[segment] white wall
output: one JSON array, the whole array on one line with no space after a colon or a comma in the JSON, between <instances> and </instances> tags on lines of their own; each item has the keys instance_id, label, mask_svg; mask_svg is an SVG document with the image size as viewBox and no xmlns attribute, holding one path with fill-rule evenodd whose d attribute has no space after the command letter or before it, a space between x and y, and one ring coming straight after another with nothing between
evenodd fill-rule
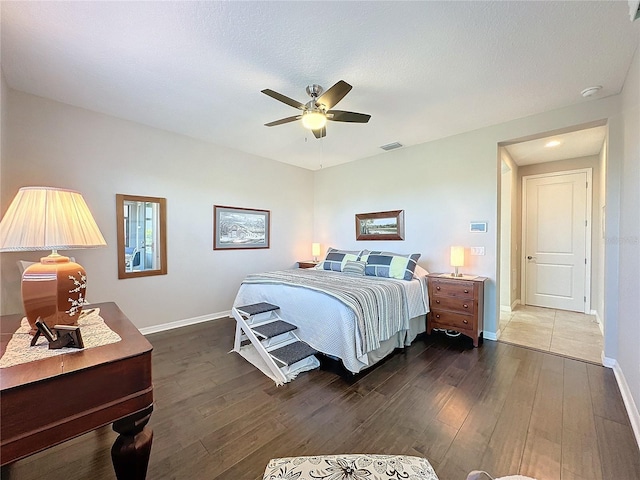
<instances>
[{"instance_id":1,"label":"white wall","mask_svg":"<svg viewBox=\"0 0 640 480\"><path fill-rule=\"evenodd\" d=\"M618 302L618 314L617 318L618 338L617 362L625 378L636 406L640 406L640 284L639 278L640 266L640 45L639 45L622 93L622 120L624 125L623 144L623 158L621 182L619 235L607 230L607 255L611 244L617 245L619 253ZM637 440L640 444L640 418L636 417L634 426ZM607 227L611 213L610 204L607 200ZM614 160L611 150L607 162L611 164ZM611 319L607 318L607 329ZM608 295L605 302L609 302ZM612 289L611 294L616 295Z\"/></svg>"},{"instance_id":2,"label":"white wall","mask_svg":"<svg viewBox=\"0 0 640 480\"><path fill-rule=\"evenodd\" d=\"M594 285L592 303L592 309L596 312L602 329L604 330L604 325L606 320L604 304L605 268L605 245L604 230L606 198L606 183L607 161L606 161L608 150L607 141L606 139L599 156L598 163L598 167L600 174L600 178L598 200L598 204L594 207L600 212L598 225L593 224L599 234L595 237L596 241L592 247L598 253L597 260L594 264L595 278L591 281Z\"/></svg>"},{"instance_id":3,"label":"white wall","mask_svg":"<svg viewBox=\"0 0 640 480\"><path fill-rule=\"evenodd\" d=\"M501 301L501 305L512 307L519 302L520 282L520 273L521 225L521 190L519 180L519 167L513 160L506 148L500 146L499 151L501 162L505 164L509 171L501 175L502 180L509 183L508 198L501 199L506 207L506 212L501 212L501 230L506 229L510 231L501 233L509 239L509 243L502 242L500 248L502 258L506 258L510 269L501 273ZM503 289L502 281L508 275L506 282L509 291Z\"/></svg>"},{"instance_id":4,"label":"white wall","mask_svg":"<svg viewBox=\"0 0 640 480\"><path fill-rule=\"evenodd\" d=\"M108 244L105 249L68 251L88 270L88 299L93 302L115 301L139 328L204 316L212 316L229 310L241 281L247 273L293 267L297 260L310 258L313 206L313 172L281 163L227 149L187 137L125 121L8 89L8 98L3 98L3 111L8 110L3 129L1 180L2 214L20 186L45 185L71 188L82 192ZM117 273L115 193L163 197L167 198L168 275L118 280ZM225 251L213 250L213 204L271 210L271 249ZM19 259L38 259L42 254L33 253L2 253L2 314L21 311L18 271L15 262Z\"/></svg>"},{"instance_id":5,"label":"white wall","mask_svg":"<svg viewBox=\"0 0 640 480\"><path fill-rule=\"evenodd\" d=\"M381 248L403 253L419 252L423 255L418 263L434 273L450 271L448 252L450 245L485 246L486 256L467 257L468 264L462 271L489 277L485 310L485 337L495 337L498 325L496 284L497 272L497 211L499 164L498 143L597 121L617 115L620 109L620 97L609 97L604 99L585 101L581 104L422 144L408 147L316 172L315 183L315 213L314 236L324 247L333 245L342 248ZM356 242L355 237L354 214L395 209L405 209L406 236L404 241L388 242ZM469 221L488 221L488 233L469 233ZM622 162L618 152L610 156L610 163ZM618 215L618 208L613 204L611 215ZM622 126L618 123L610 127L618 131Z\"/></svg>"},{"instance_id":6,"label":"white wall","mask_svg":"<svg viewBox=\"0 0 640 480\"><path fill-rule=\"evenodd\" d=\"M512 302L511 297L511 235L512 225L511 196L513 187L512 182L512 171L507 162L501 159L500 202L499 226L500 232L500 274L499 278L500 290L499 295L501 308L510 311Z\"/></svg>"}]
</instances>

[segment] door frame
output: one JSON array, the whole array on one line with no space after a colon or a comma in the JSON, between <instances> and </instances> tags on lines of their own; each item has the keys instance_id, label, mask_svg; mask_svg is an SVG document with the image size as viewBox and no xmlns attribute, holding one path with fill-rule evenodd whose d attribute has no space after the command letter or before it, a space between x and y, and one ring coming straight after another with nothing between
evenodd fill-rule
<instances>
[{"instance_id":1,"label":"door frame","mask_svg":"<svg viewBox=\"0 0 640 480\"><path fill-rule=\"evenodd\" d=\"M583 313L587 314L591 314L591 280L592 258L592 234L593 216L592 212L593 194L593 173L591 167L572 170L566 170L537 174L522 176L521 199L522 208L521 217L521 228L522 232L521 245L521 294L522 304L526 306L526 260L527 208L527 189L526 191L527 180L531 179L549 177L581 173L586 173L587 181L586 196L587 194L586 209L587 227L585 230L585 254L586 260L584 292L585 299Z\"/></svg>"}]
</instances>

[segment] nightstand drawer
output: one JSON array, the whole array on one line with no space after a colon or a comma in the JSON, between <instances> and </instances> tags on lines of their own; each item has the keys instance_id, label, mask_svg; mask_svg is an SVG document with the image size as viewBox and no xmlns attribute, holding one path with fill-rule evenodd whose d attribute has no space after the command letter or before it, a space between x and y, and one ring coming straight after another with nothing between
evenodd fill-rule
<instances>
[{"instance_id":1,"label":"nightstand drawer","mask_svg":"<svg viewBox=\"0 0 640 480\"><path fill-rule=\"evenodd\" d=\"M432 288L433 294L437 296L441 295L453 297L474 299L474 286L473 282L457 280L452 280L430 279L432 283Z\"/></svg>"},{"instance_id":2,"label":"nightstand drawer","mask_svg":"<svg viewBox=\"0 0 640 480\"><path fill-rule=\"evenodd\" d=\"M456 330L460 329L465 330L474 330L474 316L454 313L445 311L434 310L431 312L432 318L432 322L435 327L445 327Z\"/></svg>"},{"instance_id":3,"label":"nightstand drawer","mask_svg":"<svg viewBox=\"0 0 640 480\"><path fill-rule=\"evenodd\" d=\"M468 298L451 297L439 296L436 295L432 300L432 305L434 309L442 309L460 313L473 315L475 312L475 303L473 298L468 299Z\"/></svg>"}]
</instances>

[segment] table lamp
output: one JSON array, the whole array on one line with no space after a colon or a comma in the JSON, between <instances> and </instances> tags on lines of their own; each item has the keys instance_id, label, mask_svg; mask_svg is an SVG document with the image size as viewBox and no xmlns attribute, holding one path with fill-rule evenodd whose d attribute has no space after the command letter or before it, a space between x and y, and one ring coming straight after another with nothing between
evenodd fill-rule
<instances>
[{"instance_id":1,"label":"table lamp","mask_svg":"<svg viewBox=\"0 0 640 480\"><path fill-rule=\"evenodd\" d=\"M312 243L312 252L313 260L314 262L318 262L318 257L320 254L320 244L318 243Z\"/></svg>"},{"instance_id":2,"label":"table lamp","mask_svg":"<svg viewBox=\"0 0 640 480\"><path fill-rule=\"evenodd\" d=\"M57 325L75 325L86 299L86 272L82 266L58 254L57 250L93 248L107 245L81 194L74 191L49 187L23 187L17 193L0 223L0 252L52 250L51 254L25 269L22 276L21 291L26 316L31 327L32 335L36 332L35 321L39 318L50 327Z\"/></svg>"},{"instance_id":3,"label":"table lamp","mask_svg":"<svg viewBox=\"0 0 640 480\"><path fill-rule=\"evenodd\" d=\"M460 277L463 275L458 273L458 268L464 265L464 246L451 246L450 259L450 263L454 268L454 273L451 274L451 276L456 277Z\"/></svg>"}]
</instances>

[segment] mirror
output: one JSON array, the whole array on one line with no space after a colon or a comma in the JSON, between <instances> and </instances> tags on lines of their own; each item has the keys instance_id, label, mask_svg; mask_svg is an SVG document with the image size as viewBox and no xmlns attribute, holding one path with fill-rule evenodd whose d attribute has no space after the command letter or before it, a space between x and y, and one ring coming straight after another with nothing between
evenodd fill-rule
<instances>
[{"instance_id":1,"label":"mirror","mask_svg":"<svg viewBox=\"0 0 640 480\"><path fill-rule=\"evenodd\" d=\"M138 196L116 194L118 260L118 279L167 274L166 234L166 198Z\"/></svg>"}]
</instances>

